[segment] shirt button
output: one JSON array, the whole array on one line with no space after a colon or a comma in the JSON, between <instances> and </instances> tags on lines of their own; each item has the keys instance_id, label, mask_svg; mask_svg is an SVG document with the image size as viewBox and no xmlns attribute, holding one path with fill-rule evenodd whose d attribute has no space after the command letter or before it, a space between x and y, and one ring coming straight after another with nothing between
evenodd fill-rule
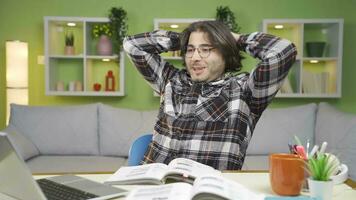
<instances>
[{"instance_id":1,"label":"shirt button","mask_svg":"<svg viewBox=\"0 0 356 200\"><path fill-rule=\"evenodd\" d=\"M180 136L181 135L181 131L177 131L174 133L178 136Z\"/></svg>"}]
</instances>

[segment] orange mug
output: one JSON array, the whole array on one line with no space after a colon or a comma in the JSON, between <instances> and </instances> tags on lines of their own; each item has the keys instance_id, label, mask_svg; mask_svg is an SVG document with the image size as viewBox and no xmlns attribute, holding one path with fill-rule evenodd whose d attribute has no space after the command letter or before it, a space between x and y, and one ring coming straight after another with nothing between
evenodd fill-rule
<instances>
[{"instance_id":1,"label":"orange mug","mask_svg":"<svg viewBox=\"0 0 356 200\"><path fill-rule=\"evenodd\" d=\"M304 163L302 158L297 155L293 154L287 154L277 153L269 155L269 168L270 182L272 189L276 194L286 196L292 196L299 195L301 191L304 180Z\"/></svg>"}]
</instances>

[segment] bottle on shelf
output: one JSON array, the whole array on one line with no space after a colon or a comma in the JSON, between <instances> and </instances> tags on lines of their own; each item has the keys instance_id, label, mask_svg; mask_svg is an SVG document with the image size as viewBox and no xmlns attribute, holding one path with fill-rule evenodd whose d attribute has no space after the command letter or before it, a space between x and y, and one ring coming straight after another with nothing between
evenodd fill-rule
<instances>
[{"instance_id":1,"label":"bottle on shelf","mask_svg":"<svg viewBox=\"0 0 356 200\"><path fill-rule=\"evenodd\" d=\"M109 70L105 78L105 91L115 91L115 78L113 74L112 70Z\"/></svg>"}]
</instances>

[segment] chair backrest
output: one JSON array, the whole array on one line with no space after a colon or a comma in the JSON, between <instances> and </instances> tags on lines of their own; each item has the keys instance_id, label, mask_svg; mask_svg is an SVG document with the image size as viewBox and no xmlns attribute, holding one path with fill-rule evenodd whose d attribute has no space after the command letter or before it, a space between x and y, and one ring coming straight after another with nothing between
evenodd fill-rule
<instances>
[{"instance_id":1,"label":"chair backrest","mask_svg":"<svg viewBox=\"0 0 356 200\"><path fill-rule=\"evenodd\" d=\"M152 134L147 134L139 137L133 142L130 148L128 158L128 165L131 166L135 166L140 164L144 157L144 155L152 139Z\"/></svg>"}]
</instances>

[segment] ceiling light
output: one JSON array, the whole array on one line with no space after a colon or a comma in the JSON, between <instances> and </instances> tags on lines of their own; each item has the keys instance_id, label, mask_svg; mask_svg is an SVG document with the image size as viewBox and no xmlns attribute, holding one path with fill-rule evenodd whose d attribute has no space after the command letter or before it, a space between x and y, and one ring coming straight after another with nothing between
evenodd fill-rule
<instances>
[{"instance_id":1,"label":"ceiling light","mask_svg":"<svg viewBox=\"0 0 356 200\"><path fill-rule=\"evenodd\" d=\"M76 23L70 22L66 24L68 25L67 26L73 27L76 26Z\"/></svg>"},{"instance_id":2,"label":"ceiling light","mask_svg":"<svg viewBox=\"0 0 356 200\"><path fill-rule=\"evenodd\" d=\"M171 24L170 27L173 28L178 28L180 26L176 24Z\"/></svg>"},{"instance_id":3,"label":"ceiling light","mask_svg":"<svg viewBox=\"0 0 356 200\"><path fill-rule=\"evenodd\" d=\"M317 60L310 60L310 63L315 64L320 62Z\"/></svg>"},{"instance_id":4,"label":"ceiling light","mask_svg":"<svg viewBox=\"0 0 356 200\"><path fill-rule=\"evenodd\" d=\"M285 27L283 25L279 24L277 25L275 25L274 28L277 29L283 29Z\"/></svg>"}]
</instances>

